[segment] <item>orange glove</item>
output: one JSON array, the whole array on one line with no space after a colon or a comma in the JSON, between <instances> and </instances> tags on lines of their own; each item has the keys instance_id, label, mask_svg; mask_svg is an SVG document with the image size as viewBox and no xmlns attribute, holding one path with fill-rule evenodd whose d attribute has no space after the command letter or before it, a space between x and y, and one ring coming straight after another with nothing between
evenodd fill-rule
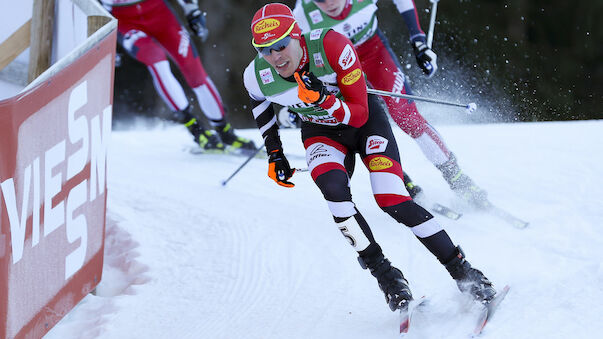
<instances>
[{"instance_id":1,"label":"orange glove","mask_svg":"<svg viewBox=\"0 0 603 339\"><path fill-rule=\"evenodd\" d=\"M269 157L269 163L268 176L273 180L279 185L290 188L295 186L292 182L287 181L292 177L296 170L291 168L288 162L281 149L270 152Z\"/></svg>"},{"instance_id":2,"label":"orange glove","mask_svg":"<svg viewBox=\"0 0 603 339\"><path fill-rule=\"evenodd\" d=\"M294 73L294 77L298 85L298 96L303 102L311 104L320 104L324 102L329 95L328 91L324 85L313 73L304 71L301 75L297 72Z\"/></svg>"}]
</instances>

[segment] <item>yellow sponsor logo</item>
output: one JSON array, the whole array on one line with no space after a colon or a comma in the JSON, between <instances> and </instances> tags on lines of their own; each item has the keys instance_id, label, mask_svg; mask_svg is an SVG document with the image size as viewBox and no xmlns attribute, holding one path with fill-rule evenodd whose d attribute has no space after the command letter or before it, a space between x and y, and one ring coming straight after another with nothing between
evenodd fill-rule
<instances>
[{"instance_id":1,"label":"yellow sponsor logo","mask_svg":"<svg viewBox=\"0 0 603 339\"><path fill-rule=\"evenodd\" d=\"M257 23L254 27L254 32L257 33L263 33L274 29L280 26L280 22L278 20L268 18L270 19L264 19Z\"/></svg>"},{"instance_id":2,"label":"yellow sponsor logo","mask_svg":"<svg viewBox=\"0 0 603 339\"><path fill-rule=\"evenodd\" d=\"M343 77L342 82L345 85L350 85L356 82L362 76L362 72L361 69L357 68L349 73Z\"/></svg>"},{"instance_id":3,"label":"yellow sponsor logo","mask_svg":"<svg viewBox=\"0 0 603 339\"><path fill-rule=\"evenodd\" d=\"M369 163L369 166L370 170L375 171L383 170L392 167L393 165L392 161L384 157L376 157L372 159L371 159Z\"/></svg>"}]
</instances>

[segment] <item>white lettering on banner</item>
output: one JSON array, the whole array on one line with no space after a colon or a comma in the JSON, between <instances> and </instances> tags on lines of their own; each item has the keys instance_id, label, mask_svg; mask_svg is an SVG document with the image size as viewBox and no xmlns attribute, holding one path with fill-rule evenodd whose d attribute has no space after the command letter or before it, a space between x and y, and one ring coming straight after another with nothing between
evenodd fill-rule
<instances>
[{"instance_id":1,"label":"white lettering on banner","mask_svg":"<svg viewBox=\"0 0 603 339\"><path fill-rule=\"evenodd\" d=\"M86 215L78 210L105 193L106 159L109 136L111 129L111 105L104 108L101 114L93 115L88 123L88 116L84 114L76 115L88 102L86 80L73 89L69 95L67 118L68 139L71 146L77 149L67 156L67 139L61 140L43 152L44 174L41 173L40 157L35 157L31 164L26 164L20 179L22 187L17 187L14 178L8 178L0 183L0 187L10 223L12 258L13 265L17 263L23 258L26 235L28 212L32 210L32 249L40 242L40 228L41 190L44 190L44 223L44 238L62 226L66 225L66 237L68 242L73 244L79 240L79 246L65 257L65 280L69 278L83 267L88 245L88 235ZM90 161L90 174L86 176L69 191L65 200L56 201L53 208L53 199L63 190L62 183L63 172L66 168L66 182L74 178L84 170ZM21 194L17 194L18 189L22 189ZM19 195L22 201L17 201ZM33 188L33 199L31 194Z\"/></svg>"},{"instance_id":2,"label":"white lettering on banner","mask_svg":"<svg viewBox=\"0 0 603 339\"><path fill-rule=\"evenodd\" d=\"M106 173L105 168L108 146L109 137L111 130L111 117L112 107L108 106L103 111L102 118L102 122L99 122L99 116L94 116L91 120L91 135L90 182L90 192L89 201L91 202L104 193L105 189L105 179Z\"/></svg>"},{"instance_id":3,"label":"white lettering on banner","mask_svg":"<svg viewBox=\"0 0 603 339\"><path fill-rule=\"evenodd\" d=\"M76 119L75 116L75 112L87 103L87 82L83 82L72 91L69 98L68 113L68 128L69 140L74 145L81 140L82 144L79 150L75 152L68 158L67 169L67 180L71 179L78 173L82 171L86 165L88 154L88 140L88 126L86 116L81 116Z\"/></svg>"},{"instance_id":4,"label":"white lettering on banner","mask_svg":"<svg viewBox=\"0 0 603 339\"><path fill-rule=\"evenodd\" d=\"M52 198L61 191L61 171L56 171L59 172L52 177L53 168L65 161L66 145L66 141L62 140L45 153L44 180L44 236L47 236L63 224L65 218L64 205L63 201L59 202L53 209Z\"/></svg>"},{"instance_id":5,"label":"white lettering on banner","mask_svg":"<svg viewBox=\"0 0 603 339\"><path fill-rule=\"evenodd\" d=\"M81 214L73 219L74 212L77 208L82 206L86 202L87 190L87 180L84 180L72 189L69 193L67 200L67 214L66 230L67 240L71 243L73 243L80 238L80 246L65 257L65 279L66 280L75 273L83 266L87 247L87 224L85 216Z\"/></svg>"},{"instance_id":6,"label":"white lettering on banner","mask_svg":"<svg viewBox=\"0 0 603 339\"><path fill-rule=\"evenodd\" d=\"M23 200L21 204L21 218L19 218L17 209L15 187L14 188L13 178L9 178L1 183L1 187L3 194L9 219L11 234L11 241L13 256L13 264L19 261L22 257L25 238L25 234L26 226L30 187L31 175L31 166L26 166L24 173L23 191L24 193Z\"/></svg>"}]
</instances>

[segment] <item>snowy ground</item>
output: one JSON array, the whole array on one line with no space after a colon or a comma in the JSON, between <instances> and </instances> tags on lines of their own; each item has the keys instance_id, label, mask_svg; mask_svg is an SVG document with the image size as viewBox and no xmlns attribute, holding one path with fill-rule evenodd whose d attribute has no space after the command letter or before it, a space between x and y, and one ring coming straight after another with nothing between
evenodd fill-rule
<instances>
[{"instance_id":1,"label":"snowy ground","mask_svg":"<svg viewBox=\"0 0 603 339\"><path fill-rule=\"evenodd\" d=\"M295 189L281 188L268 179L265 159L254 159L224 188L220 184L244 159L236 156L192 155L182 149L192 144L183 127L167 125L161 127L114 132L109 153L108 216L104 272L97 296L89 295L48 334L46 338L359 338L396 338L397 318L386 305L373 277L358 266L355 254L333 224L327 206L306 172L294 175ZM512 289L491 323L486 328L482 338L593 338L603 331L603 226L603 120L582 122L501 124L438 127L468 173L488 191L492 201L531 223L526 230L518 230L495 218L469 209L454 197L436 169L422 155L415 143L395 127L405 168L430 197L465 213L457 222L439 217L455 243L461 244L470 261L484 272L499 287L509 283ZM367 173L358 162L352 185L355 202L373 228L376 237L393 263L404 271L416 296L427 295L431 302L422 313L417 313L408 338L466 338L473 327L473 307L459 292L443 267L420 245L411 232L380 211L371 196ZM293 166L304 167L303 152L297 130L283 130L283 140ZM258 130L242 130L242 134L260 142Z\"/></svg>"}]
</instances>

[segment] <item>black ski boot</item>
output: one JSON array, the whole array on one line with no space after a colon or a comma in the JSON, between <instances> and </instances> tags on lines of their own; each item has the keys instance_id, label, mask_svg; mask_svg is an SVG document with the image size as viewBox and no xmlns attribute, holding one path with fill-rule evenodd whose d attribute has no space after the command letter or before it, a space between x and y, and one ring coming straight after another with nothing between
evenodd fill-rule
<instances>
[{"instance_id":1,"label":"black ski boot","mask_svg":"<svg viewBox=\"0 0 603 339\"><path fill-rule=\"evenodd\" d=\"M173 112L171 119L176 122L184 124L192 135L194 140L204 152L213 153L225 153L225 147L218 135L214 132L207 130L200 124L192 113L193 105L189 105L182 110Z\"/></svg>"},{"instance_id":2,"label":"black ski boot","mask_svg":"<svg viewBox=\"0 0 603 339\"><path fill-rule=\"evenodd\" d=\"M441 171L444 178L448 183L451 188L457 195L477 207L484 208L489 207L489 202L487 199L487 192L475 184L471 178L462 172L458 165L457 160L453 153L450 153L450 157L448 161L436 167Z\"/></svg>"},{"instance_id":3,"label":"black ski boot","mask_svg":"<svg viewBox=\"0 0 603 339\"><path fill-rule=\"evenodd\" d=\"M444 264L446 268L456 283L461 292L470 294L475 299L483 303L489 302L497 293L492 284L484 275L480 270L473 268L469 262L465 259L465 255L460 246L457 246L456 254L453 259Z\"/></svg>"},{"instance_id":4,"label":"black ski boot","mask_svg":"<svg viewBox=\"0 0 603 339\"><path fill-rule=\"evenodd\" d=\"M224 144L222 142L219 137L215 132L208 130L202 129L198 135L197 134L195 138L198 143L200 148L207 153L226 153L226 149Z\"/></svg>"},{"instance_id":5,"label":"black ski boot","mask_svg":"<svg viewBox=\"0 0 603 339\"><path fill-rule=\"evenodd\" d=\"M358 257L359 262L363 269L369 269L372 275L377 278L379 287L385 295L385 298L391 310L394 311L408 307L408 304L413 298L407 282L400 270L393 266L389 260L385 258L383 254L379 253L377 256L371 257Z\"/></svg>"},{"instance_id":6,"label":"black ski boot","mask_svg":"<svg viewBox=\"0 0 603 339\"><path fill-rule=\"evenodd\" d=\"M233 129L230 123L226 123L220 125L214 126L224 144L229 145L233 149L239 149L245 153L257 150L254 142L248 139L240 137L235 134Z\"/></svg>"},{"instance_id":7,"label":"black ski boot","mask_svg":"<svg viewBox=\"0 0 603 339\"><path fill-rule=\"evenodd\" d=\"M195 118L193 118L185 124L193 136L195 141L203 151L205 153L225 153L226 149L224 143L220 139L217 133L213 131L205 129L197 122Z\"/></svg>"},{"instance_id":8,"label":"black ski boot","mask_svg":"<svg viewBox=\"0 0 603 339\"><path fill-rule=\"evenodd\" d=\"M404 171L403 176L403 178L405 186L411 198L414 199L422 192L422 188L419 186L414 184L411 178Z\"/></svg>"}]
</instances>

